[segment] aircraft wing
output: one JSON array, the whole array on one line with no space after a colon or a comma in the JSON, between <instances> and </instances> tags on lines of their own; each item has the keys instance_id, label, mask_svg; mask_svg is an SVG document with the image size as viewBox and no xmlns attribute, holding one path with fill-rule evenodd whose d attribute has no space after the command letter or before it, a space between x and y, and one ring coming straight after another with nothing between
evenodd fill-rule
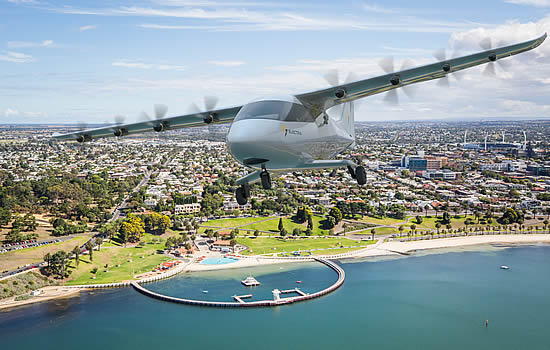
<instances>
[{"instance_id":1,"label":"aircraft wing","mask_svg":"<svg viewBox=\"0 0 550 350\"><path fill-rule=\"evenodd\" d=\"M172 117L161 118L147 121L125 124L117 124L109 126L91 129L81 130L64 134L55 133L52 138L63 140L74 140L79 142L90 141L93 139L117 136L154 131L160 131L199 126L231 122L235 117L242 106L233 107L213 110Z\"/></svg>"},{"instance_id":2,"label":"aircraft wing","mask_svg":"<svg viewBox=\"0 0 550 350\"><path fill-rule=\"evenodd\" d=\"M451 73L479 65L491 62L527 51L536 48L545 40L547 35L546 34L536 39L521 43L493 49L461 57L451 59L410 69L399 71L368 79L347 83L329 88L303 94L295 95L299 100L314 111L315 115L322 113L326 109L338 104L355 100L361 98L384 92L412 84L441 78Z\"/></svg>"}]
</instances>

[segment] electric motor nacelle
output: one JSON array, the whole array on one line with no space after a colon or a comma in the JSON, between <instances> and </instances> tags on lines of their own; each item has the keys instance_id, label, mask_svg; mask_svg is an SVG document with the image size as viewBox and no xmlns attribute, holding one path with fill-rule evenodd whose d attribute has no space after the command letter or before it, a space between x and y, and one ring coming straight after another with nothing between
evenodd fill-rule
<instances>
[{"instance_id":1,"label":"electric motor nacelle","mask_svg":"<svg viewBox=\"0 0 550 350\"><path fill-rule=\"evenodd\" d=\"M399 75L395 75L390 79L390 83L395 86L396 84L397 86L400 82L400 77Z\"/></svg>"},{"instance_id":2,"label":"electric motor nacelle","mask_svg":"<svg viewBox=\"0 0 550 350\"><path fill-rule=\"evenodd\" d=\"M452 69L451 68L450 64L446 63L442 66L442 70L446 72L448 72Z\"/></svg>"},{"instance_id":3,"label":"electric motor nacelle","mask_svg":"<svg viewBox=\"0 0 550 350\"><path fill-rule=\"evenodd\" d=\"M218 119L216 113L212 113L204 117L203 120L206 124L209 124L213 122L213 121Z\"/></svg>"},{"instance_id":4,"label":"electric motor nacelle","mask_svg":"<svg viewBox=\"0 0 550 350\"><path fill-rule=\"evenodd\" d=\"M84 142L88 142L92 140L92 139L91 135L86 134L82 134L77 136L76 141L80 143Z\"/></svg>"},{"instance_id":5,"label":"electric motor nacelle","mask_svg":"<svg viewBox=\"0 0 550 350\"><path fill-rule=\"evenodd\" d=\"M163 131L164 129L164 124L162 123L158 123L160 124L155 125L153 128L154 131L159 132Z\"/></svg>"},{"instance_id":6,"label":"electric motor nacelle","mask_svg":"<svg viewBox=\"0 0 550 350\"><path fill-rule=\"evenodd\" d=\"M496 54L494 53L490 53L488 56L489 61L492 61L493 62L497 60Z\"/></svg>"},{"instance_id":7,"label":"electric motor nacelle","mask_svg":"<svg viewBox=\"0 0 550 350\"><path fill-rule=\"evenodd\" d=\"M117 137L123 136L128 134L127 130L123 128L119 128L119 129L114 130L113 134Z\"/></svg>"},{"instance_id":8,"label":"electric motor nacelle","mask_svg":"<svg viewBox=\"0 0 550 350\"><path fill-rule=\"evenodd\" d=\"M343 98L346 94L346 90L344 89L339 89L335 91L335 96L338 98Z\"/></svg>"}]
</instances>

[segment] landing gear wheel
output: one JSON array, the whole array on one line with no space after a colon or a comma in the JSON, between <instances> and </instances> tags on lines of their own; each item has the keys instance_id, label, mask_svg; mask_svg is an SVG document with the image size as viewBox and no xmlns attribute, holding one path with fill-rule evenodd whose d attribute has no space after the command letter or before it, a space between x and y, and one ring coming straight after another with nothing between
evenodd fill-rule
<instances>
[{"instance_id":1,"label":"landing gear wheel","mask_svg":"<svg viewBox=\"0 0 550 350\"><path fill-rule=\"evenodd\" d=\"M243 205L247 204L248 198L250 198L250 188L248 184L246 184L239 187L237 188L235 194L237 202L239 205Z\"/></svg>"},{"instance_id":2,"label":"landing gear wheel","mask_svg":"<svg viewBox=\"0 0 550 350\"><path fill-rule=\"evenodd\" d=\"M356 166L355 173L357 182L359 185L363 185L366 184L367 181L366 174L364 167L360 166L358 166L357 168Z\"/></svg>"},{"instance_id":3,"label":"landing gear wheel","mask_svg":"<svg viewBox=\"0 0 550 350\"><path fill-rule=\"evenodd\" d=\"M272 187L270 175L265 169L260 173L261 185L262 183L262 188L268 190Z\"/></svg>"},{"instance_id":4,"label":"landing gear wheel","mask_svg":"<svg viewBox=\"0 0 550 350\"><path fill-rule=\"evenodd\" d=\"M353 168L349 165L348 164L347 168L349 172L351 177L354 179L356 179L356 173Z\"/></svg>"}]
</instances>

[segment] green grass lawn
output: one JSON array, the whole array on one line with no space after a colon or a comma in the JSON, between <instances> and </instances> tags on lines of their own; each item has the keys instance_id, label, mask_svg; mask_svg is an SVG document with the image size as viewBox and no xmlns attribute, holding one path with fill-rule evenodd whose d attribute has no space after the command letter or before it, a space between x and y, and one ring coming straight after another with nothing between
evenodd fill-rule
<instances>
[{"instance_id":1,"label":"green grass lawn","mask_svg":"<svg viewBox=\"0 0 550 350\"><path fill-rule=\"evenodd\" d=\"M0 271L9 270L27 264L32 264L42 262L44 256L48 253L53 254L60 250L67 251L72 250L75 246L79 246L85 243L91 236L78 236L65 241L41 246L18 250L0 254Z\"/></svg>"},{"instance_id":2,"label":"green grass lawn","mask_svg":"<svg viewBox=\"0 0 550 350\"><path fill-rule=\"evenodd\" d=\"M291 239L284 240L279 238L269 237L260 237L256 238L238 238L237 242L250 248L240 253L247 255L254 255L295 251L300 250L305 250L323 248L330 248L342 246L350 246L359 245L358 241L345 238L315 238ZM361 244L365 244L363 241Z\"/></svg>"},{"instance_id":3,"label":"green grass lawn","mask_svg":"<svg viewBox=\"0 0 550 350\"><path fill-rule=\"evenodd\" d=\"M368 223L370 223L380 225L392 225L400 223L406 222L406 219L396 219L387 217L382 219L368 216L366 216L359 220Z\"/></svg>"},{"instance_id":4,"label":"green grass lawn","mask_svg":"<svg viewBox=\"0 0 550 350\"><path fill-rule=\"evenodd\" d=\"M376 236L377 235L383 235L394 234L399 232L397 228L383 227L379 228L375 228L375 238ZM358 234L369 235L373 234L371 233L372 227L371 229L367 229L353 234Z\"/></svg>"},{"instance_id":5,"label":"green grass lawn","mask_svg":"<svg viewBox=\"0 0 550 350\"><path fill-rule=\"evenodd\" d=\"M260 231L269 231L275 234L279 232L278 226L279 222L279 218L275 218L274 220L266 221L243 226L242 229L249 229L253 230L257 229ZM291 235L294 228L298 228L304 231L307 229L307 222L301 223L296 222L291 218L283 218L283 225L286 230ZM313 229L312 231L314 235L320 235L322 230L325 234L329 230L323 230L321 223L325 218L317 215L313 215Z\"/></svg>"},{"instance_id":6,"label":"green grass lawn","mask_svg":"<svg viewBox=\"0 0 550 350\"><path fill-rule=\"evenodd\" d=\"M254 217L232 218L222 219L210 220L206 222L201 224L205 226L213 226L226 228L231 228L231 227L243 225L251 223L262 220L273 219L279 219L276 217L265 217L259 216L261 217Z\"/></svg>"},{"instance_id":7,"label":"green grass lawn","mask_svg":"<svg viewBox=\"0 0 550 350\"><path fill-rule=\"evenodd\" d=\"M108 248L103 248L99 251L93 251L93 261L89 260L89 255L81 255L79 265L76 269L74 260L70 263L72 273L69 280L66 284L70 285L91 284L98 284L118 282L126 280L134 280L133 275L150 271L162 262L171 260L167 257L156 252L164 249L164 242L156 243L151 242L152 235L146 235L144 238L147 243L142 247L137 246L129 248L118 247ZM92 279L91 269L97 268L96 279ZM105 263L109 266L109 272L105 272ZM115 266L120 263L120 267Z\"/></svg>"},{"instance_id":8,"label":"green grass lawn","mask_svg":"<svg viewBox=\"0 0 550 350\"><path fill-rule=\"evenodd\" d=\"M341 254L353 251L364 249L366 247L355 247L353 248L344 248L334 249L320 250L312 251L313 255L328 255ZM377 241L369 241L367 242L362 242L359 244L364 245L369 245L374 243Z\"/></svg>"}]
</instances>

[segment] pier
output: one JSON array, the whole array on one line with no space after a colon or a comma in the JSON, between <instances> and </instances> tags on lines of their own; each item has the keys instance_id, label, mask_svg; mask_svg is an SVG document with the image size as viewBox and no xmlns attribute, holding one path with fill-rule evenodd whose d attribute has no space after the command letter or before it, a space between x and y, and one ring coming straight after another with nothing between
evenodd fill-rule
<instances>
[{"instance_id":1,"label":"pier","mask_svg":"<svg viewBox=\"0 0 550 350\"><path fill-rule=\"evenodd\" d=\"M339 288L344 283L345 277L345 273L343 269L332 261L320 258L313 259L323 264L335 271L338 275L338 279L330 286L320 291L310 294L305 293L298 288L276 292L280 294L293 293L299 294L298 296L283 298L279 298L275 300L266 300L245 302L243 299L251 298L252 294L237 296L233 296L235 302L208 301L179 298L163 295L149 290L145 288L136 281L131 282L132 287L141 293L147 296L164 301L190 305L216 307L264 307L284 305L307 300L314 299L332 292Z\"/></svg>"}]
</instances>

